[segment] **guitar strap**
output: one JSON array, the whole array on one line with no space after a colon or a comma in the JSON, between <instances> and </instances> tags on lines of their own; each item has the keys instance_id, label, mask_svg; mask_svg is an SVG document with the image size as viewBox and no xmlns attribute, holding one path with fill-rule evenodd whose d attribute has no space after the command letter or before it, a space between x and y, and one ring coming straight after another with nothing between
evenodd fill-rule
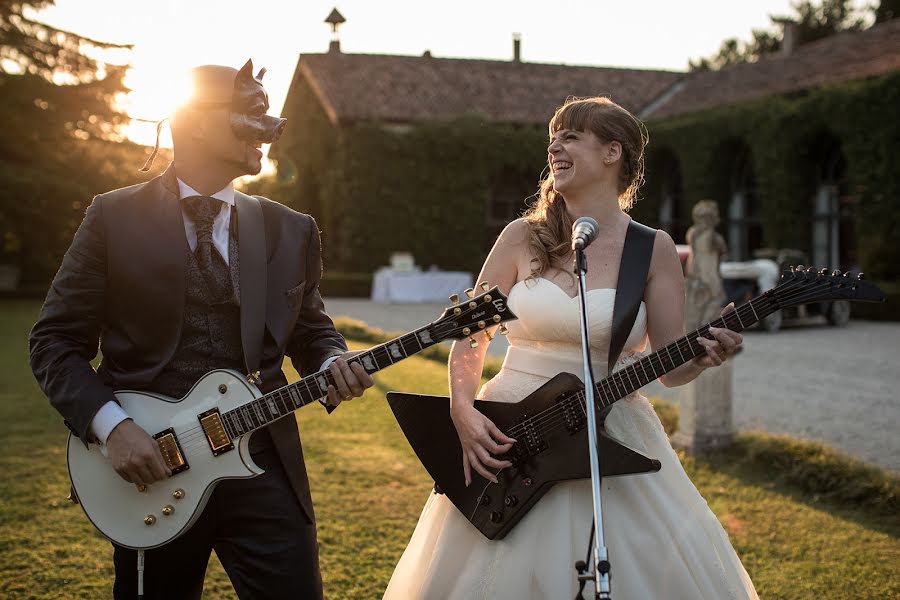
<instances>
[{"instance_id":1,"label":"guitar strap","mask_svg":"<svg viewBox=\"0 0 900 600\"><path fill-rule=\"evenodd\" d=\"M631 220L627 229L618 277L612 321L611 338L608 356L608 375L612 373L612 369L621 352L633 326L643 298L656 234L656 230Z\"/></svg>"},{"instance_id":2,"label":"guitar strap","mask_svg":"<svg viewBox=\"0 0 900 600\"><path fill-rule=\"evenodd\" d=\"M263 346L266 307L267 269L265 225L261 204L257 198L235 191L235 202L238 219L238 238L240 258L240 314L242 346L248 379L252 383L259 384L259 371Z\"/></svg>"}]
</instances>

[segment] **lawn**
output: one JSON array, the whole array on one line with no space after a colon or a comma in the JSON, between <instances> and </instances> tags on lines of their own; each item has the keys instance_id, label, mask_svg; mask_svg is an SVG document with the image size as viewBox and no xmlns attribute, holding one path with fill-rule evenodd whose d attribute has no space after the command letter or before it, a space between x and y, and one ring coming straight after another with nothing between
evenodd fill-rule
<instances>
[{"instance_id":1,"label":"lawn","mask_svg":"<svg viewBox=\"0 0 900 600\"><path fill-rule=\"evenodd\" d=\"M704 459L684 458L686 469L730 535L762 598L804 599L846 595L856 598L900 598L900 517L897 510L897 478L864 468L816 445L754 434L741 437L734 450ZM414 457L383 399L387 389L446 394L446 372L438 361L413 358L378 374L375 388L329 416L314 405L300 411L298 416L317 513L323 575L327 598L379 598L431 489L431 482ZM0 391L0 436L5 446L0 462L0 598L109 598L112 578L110 545L89 525L79 508L65 500L68 489L64 451L67 430L36 386L27 363L27 332L39 309L35 302L0 302L0 372L5 376ZM235 598L221 566L213 559L206 583L207 598Z\"/></svg>"}]
</instances>

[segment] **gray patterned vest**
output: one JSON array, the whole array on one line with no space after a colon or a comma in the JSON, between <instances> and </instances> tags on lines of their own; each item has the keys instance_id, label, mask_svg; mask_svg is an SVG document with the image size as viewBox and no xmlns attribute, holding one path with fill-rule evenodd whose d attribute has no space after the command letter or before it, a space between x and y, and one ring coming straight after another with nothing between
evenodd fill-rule
<instances>
[{"instance_id":1,"label":"gray patterned vest","mask_svg":"<svg viewBox=\"0 0 900 600\"><path fill-rule=\"evenodd\" d=\"M225 303L210 304L205 284L194 255L188 249L186 294L180 340L174 355L150 387L153 391L175 398L183 397L203 375L211 370L224 368L233 369L243 373L245 369L240 332L239 252L234 227L229 238L229 263L232 292Z\"/></svg>"}]
</instances>

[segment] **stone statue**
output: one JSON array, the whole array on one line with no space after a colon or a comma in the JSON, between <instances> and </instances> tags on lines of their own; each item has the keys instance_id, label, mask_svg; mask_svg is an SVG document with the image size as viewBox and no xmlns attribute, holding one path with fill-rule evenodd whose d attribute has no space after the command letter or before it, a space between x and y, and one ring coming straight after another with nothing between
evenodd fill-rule
<instances>
[{"instance_id":1,"label":"stone statue","mask_svg":"<svg viewBox=\"0 0 900 600\"><path fill-rule=\"evenodd\" d=\"M692 330L719 317L725 298L719 267L722 256L727 253L726 240L714 229L720 222L717 204L711 200L702 200L695 205L692 212L693 224L687 231L686 240L692 249L687 265L685 317L685 326L688 331Z\"/></svg>"}]
</instances>

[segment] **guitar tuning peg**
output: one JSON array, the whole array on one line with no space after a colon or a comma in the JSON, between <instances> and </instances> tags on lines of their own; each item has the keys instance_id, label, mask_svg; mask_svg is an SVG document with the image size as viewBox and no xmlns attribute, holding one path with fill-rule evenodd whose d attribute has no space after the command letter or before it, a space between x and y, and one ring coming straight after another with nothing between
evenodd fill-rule
<instances>
[{"instance_id":1,"label":"guitar tuning peg","mask_svg":"<svg viewBox=\"0 0 900 600\"><path fill-rule=\"evenodd\" d=\"M860 281L864 279L864 273L860 272L856 277L858 281L859 280Z\"/></svg>"},{"instance_id":2,"label":"guitar tuning peg","mask_svg":"<svg viewBox=\"0 0 900 600\"><path fill-rule=\"evenodd\" d=\"M818 274L824 276L828 275L828 270L827 268L823 268L818 271Z\"/></svg>"},{"instance_id":3,"label":"guitar tuning peg","mask_svg":"<svg viewBox=\"0 0 900 600\"><path fill-rule=\"evenodd\" d=\"M508 330L505 324L506 323L502 323L499 328L499 331L501 335L506 335L508 334Z\"/></svg>"},{"instance_id":4,"label":"guitar tuning peg","mask_svg":"<svg viewBox=\"0 0 900 600\"><path fill-rule=\"evenodd\" d=\"M475 288L469 288L465 290L465 294L470 298L472 298L475 296L474 289Z\"/></svg>"},{"instance_id":5,"label":"guitar tuning peg","mask_svg":"<svg viewBox=\"0 0 900 600\"><path fill-rule=\"evenodd\" d=\"M831 275L834 277L838 277L842 276L842 274L840 270L838 269L836 269L832 271Z\"/></svg>"},{"instance_id":6,"label":"guitar tuning peg","mask_svg":"<svg viewBox=\"0 0 900 600\"><path fill-rule=\"evenodd\" d=\"M485 335L489 343L490 342L492 341L494 337L492 333L488 330L485 330Z\"/></svg>"},{"instance_id":7,"label":"guitar tuning peg","mask_svg":"<svg viewBox=\"0 0 900 600\"><path fill-rule=\"evenodd\" d=\"M469 344L472 349L477 348L479 345L477 341L473 338L470 338L469 340Z\"/></svg>"},{"instance_id":8,"label":"guitar tuning peg","mask_svg":"<svg viewBox=\"0 0 900 600\"><path fill-rule=\"evenodd\" d=\"M801 264L794 267L794 270L797 272L802 272L805 270L805 266Z\"/></svg>"},{"instance_id":9,"label":"guitar tuning peg","mask_svg":"<svg viewBox=\"0 0 900 600\"><path fill-rule=\"evenodd\" d=\"M483 292L487 292L490 288L489 284L486 282L480 282L479 285Z\"/></svg>"},{"instance_id":10,"label":"guitar tuning peg","mask_svg":"<svg viewBox=\"0 0 900 600\"><path fill-rule=\"evenodd\" d=\"M450 302L455 305L459 303L459 295L457 294L452 294L449 298Z\"/></svg>"}]
</instances>

